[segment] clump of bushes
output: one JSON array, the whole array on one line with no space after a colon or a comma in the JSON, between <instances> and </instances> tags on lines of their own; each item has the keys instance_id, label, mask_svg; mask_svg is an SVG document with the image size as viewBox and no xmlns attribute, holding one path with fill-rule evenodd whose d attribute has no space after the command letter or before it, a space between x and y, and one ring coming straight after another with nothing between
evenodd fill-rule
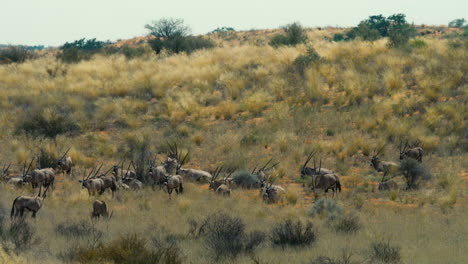
<instances>
[{"instance_id":1,"label":"clump of bushes","mask_svg":"<svg viewBox=\"0 0 468 264\"><path fill-rule=\"evenodd\" d=\"M373 242L371 245L371 253L370 255L371 263L400 263L401 261L400 247L391 244L389 240L384 242L380 241L381 242Z\"/></svg>"},{"instance_id":2,"label":"clump of bushes","mask_svg":"<svg viewBox=\"0 0 468 264\"><path fill-rule=\"evenodd\" d=\"M314 63L318 62L321 58L320 56L312 46L309 46L305 55L300 55L293 61L293 65L296 72L297 72L302 76L304 76L305 72L306 69Z\"/></svg>"},{"instance_id":3,"label":"clump of bushes","mask_svg":"<svg viewBox=\"0 0 468 264\"><path fill-rule=\"evenodd\" d=\"M245 188L256 188L260 186L261 182L257 175L251 173L247 171L239 171L235 173L234 173L232 177L235 184L240 187Z\"/></svg>"},{"instance_id":4,"label":"clump of bushes","mask_svg":"<svg viewBox=\"0 0 468 264\"><path fill-rule=\"evenodd\" d=\"M272 228L271 233L271 241L274 245L283 247L288 246L304 246L312 244L316 239L315 233L313 229L313 225L311 222L307 222L305 225L300 221L294 222L291 220L285 220L285 221L278 223Z\"/></svg>"},{"instance_id":5,"label":"clump of bushes","mask_svg":"<svg viewBox=\"0 0 468 264\"><path fill-rule=\"evenodd\" d=\"M149 35L155 37L147 42L158 55L163 49L173 53L178 53L182 52L191 53L199 49L206 49L214 47L214 43L209 39L202 37L193 36L189 34L190 30L188 26L184 25L184 21L181 19L164 18L145 25L145 28L149 30Z\"/></svg>"},{"instance_id":6,"label":"clump of bushes","mask_svg":"<svg viewBox=\"0 0 468 264\"><path fill-rule=\"evenodd\" d=\"M305 31L301 25L297 22L290 24L283 27L284 30L286 34L280 34L276 35L271 39L270 44L271 45L275 47L284 46L294 46L298 44L305 43L308 39Z\"/></svg>"},{"instance_id":7,"label":"clump of bushes","mask_svg":"<svg viewBox=\"0 0 468 264\"><path fill-rule=\"evenodd\" d=\"M22 46L8 46L6 47L0 48L0 64L18 63L22 63L27 60L33 57L33 52Z\"/></svg>"},{"instance_id":8,"label":"clump of bushes","mask_svg":"<svg viewBox=\"0 0 468 264\"><path fill-rule=\"evenodd\" d=\"M96 229L96 227L89 222L88 221L80 220L82 221L74 222L69 222L69 221L62 223L58 224L55 228L55 232L58 234L67 238L81 238L89 236L93 234L93 233L97 233L99 237L103 235L101 231Z\"/></svg>"},{"instance_id":9,"label":"clump of bushes","mask_svg":"<svg viewBox=\"0 0 468 264\"><path fill-rule=\"evenodd\" d=\"M72 248L71 251L66 254L62 254L62 260L84 263L105 263L109 262L118 264L129 263L139 264L148 263L183 263L184 258L183 257L179 247L175 244L171 244L167 246L155 245L151 245L147 240L142 238L135 234L130 234L118 238L105 244L100 244L95 247L84 247Z\"/></svg>"},{"instance_id":10,"label":"clump of bushes","mask_svg":"<svg viewBox=\"0 0 468 264\"><path fill-rule=\"evenodd\" d=\"M367 41L373 41L385 37L389 37L389 46L394 47L400 47L405 45L408 41L408 40L416 35L416 31L413 25L409 24L406 20L406 16L403 14L395 14L386 18L381 15L377 15L371 16L367 19L362 21L355 27L344 34L340 33L335 35L333 38L334 41L351 40L357 38Z\"/></svg>"},{"instance_id":11,"label":"clump of bushes","mask_svg":"<svg viewBox=\"0 0 468 264\"><path fill-rule=\"evenodd\" d=\"M54 138L58 135L63 134L77 134L81 132L80 126L67 111L60 111L57 109L52 108L48 108L41 111L33 111L25 114L22 120L17 125L17 131L25 133L31 135L35 137L42 137Z\"/></svg>"},{"instance_id":12,"label":"clump of bushes","mask_svg":"<svg viewBox=\"0 0 468 264\"><path fill-rule=\"evenodd\" d=\"M0 224L0 234L1 242L3 249L7 252L12 251L18 254L18 253L30 250L33 246L37 245L42 241L37 237L35 228L30 224L23 218L19 218L14 221L7 227L3 225L3 218Z\"/></svg>"},{"instance_id":13,"label":"clump of bushes","mask_svg":"<svg viewBox=\"0 0 468 264\"><path fill-rule=\"evenodd\" d=\"M67 63L76 63L82 60L87 60L91 58L95 54L101 51L104 46L110 44L110 42L99 41L95 39L88 39L82 38L84 39L77 40L73 42L67 42L59 48L61 52L57 55L57 58Z\"/></svg>"},{"instance_id":14,"label":"clump of bushes","mask_svg":"<svg viewBox=\"0 0 468 264\"><path fill-rule=\"evenodd\" d=\"M206 247L212 252L216 259L224 257L235 257L242 253L252 253L265 239L266 235L262 232L258 231L254 231L250 233L245 233L245 225L241 218L231 216L225 213L216 213L208 216L201 226L201 231L198 232L204 237Z\"/></svg>"}]
</instances>

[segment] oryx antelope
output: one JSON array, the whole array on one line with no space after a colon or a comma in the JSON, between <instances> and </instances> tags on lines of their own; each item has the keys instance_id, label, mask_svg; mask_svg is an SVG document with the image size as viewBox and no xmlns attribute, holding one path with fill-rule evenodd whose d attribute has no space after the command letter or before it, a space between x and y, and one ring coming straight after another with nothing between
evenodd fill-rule
<instances>
[{"instance_id":1,"label":"oryx antelope","mask_svg":"<svg viewBox=\"0 0 468 264\"><path fill-rule=\"evenodd\" d=\"M73 164L71 157L67 155L70 149L70 148L58 159L57 164L59 169L67 175L71 175L72 168Z\"/></svg>"},{"instance_id":2,"label":"oryx antelope","mask_svg":"<svg viewBox=\"0 0 468 264\"><path fill-rule=\"evenodd\" d=\"M264 202L268 204L277 203L279 202L280 198L280 196L277 188L273 188L273 181L271 182L266 182L265 189L265 190L262 196Z\"/></svg>"},{"instance_id":3,"label":"oryx antelope","mask_svg":"<svg viewBox=\"0 0 468 264\"><path fill-rule=\"evenodd\" d=\"M229 177L233 172L231 172L225 176L221 182L216 181L217 177L218 177L222 170L222 166L221 168L217 168L213 174L213 177L212 177L210 182L209 189L215 191L215 193L226 196L230 196L231 192L231 189L229 188L227 180Z\"/></svg>"},{"instance_id":4,"label":"oryx antelope","mask_svg":"<svg viewBox=\"0 0 468 264\"><path fill-rule=\"evenodd\" d=\"M98 218L102 216L105 217L109 218L112 217L113 211L109 216L108 209L106 202L101 200L96 200L93 202L93 206L92 217L94 218Z\"/></svg>"},{"instance_id":5,"label":"oryx antelope","mask_svg":"<svg viewBox=\"0 0 468 264\"><path fill-rule=\"evenodd\" d=\"M317 189L322 189L326 194L330 188L333 192L333 193L337 192L341 192L341 184L339 178L335 173L328 170L326 170L331 172L325 174L322 170L321 165L321 158L319 165L318 169L317 170L315 159L314 160L314 168L311 168L310 172L312 172L312 188L315 193L316 188Z\"/></svg>"},{"instance_id":6,"label":"oryx antelope","mask_svg":"<svg viewBox=\"0 0 468 264\"><path fill-rule=\"evenodd\" d=\"M372 157L370 165L378 172L383 172L383 176L381 181L382 183L385 179L387 175L396 175L399 171L399 165L393 162L385 161L381 161L378 157L378 156L381 152L383 148L378 151L374 151L374 155Z\"/></svg>"},{"instance_id":7,"label":"oryx antelope","mask_svg":"<svg viewBox=\"0 0 468 264\"><path fill-rule=\"evenodd\" d=\"M177 162L177 166L176 164L175 171L176 175L171 174L170 171L172 170L167 170L167 168L166 167L167 174L164 179L164 183L167 189L168 195L169 193L169 197L171 200L171 195L173 190L175 190L177 194L182 193L183 193L183 177L177 174L179 171L181 167L187 159L189 153L188 151L182 160L181 158L181 154L179 154L179 156L173 159L180 160L180 162Z\"/></svg>"},{"instance_id":8,"label":"oryx antelope","mask_svg":"<svg viewBox=\"0 0 468 264\"><path fill-rule=\"evenodd\" d=\"M78 181L82 184L82 188L86 188L88 191L89 196L95 195L97 194L101 195L105 191L104 184L104 180L101 178L95 178L96 174L98 174L100 169L102 165L101 166L97 171L95 166L86 177L83 174L83 179ZM90 176L94 173L93 177Z\"/></svg>"},{"instance_id":9,"label":"oryx antelope","mask_svg":"<svg viewBox=\"0 0 468 264\"><path fill-rule=\"evenodd\" d=\"M268 166L273 159L270 159L260 168L257 170L258 163L251 172L251 174L256 175L257 175L257 177L260 181L262 183L268 178L267 173L279 164L279 162L277 162L270 166Z\"/></svg>"},{"instance_id":10,"label":"oryx antelope","mask_svg":"<svg viewBox=\"0 0 468 264\"><path fill-rule=\"evenodd\" d=\"M333 174L335 173L331 170L325 168L321 168L319 172L316 168L315 159L314 160L314 167L312 168L307 166L309 162L313 157L315 154L315 152L311 152L306 160L306 161L303 166L302 166L300 171L301 175L301 178L304 178L306 176L311 176L319 174L320 175Z\"/></svg>"},{"instance_id":11,"label":"oryx antelope","mask_svg":"<svg viewBox=\"0 0 468 264\"><path fill-rule=\"evenodd\" d=\"M34 219L37 213L41 208L43 204L44 199L46 198L46 194L49 188L50 187L47 187L41 197L41 188L38 195L34 197L26 196L19 196L14 200L11 211L10 217L18 217L18 215L23 218L24 211L27 210L32 212L32 216Z\"/></svg>"},{"instance_id":12,"label":"oryx antelope","mask_svg":"<svg viewBox=\"0 0 468 264\"><path fill-rule=\"evenodd\" d=\"M125 170L123 169L124 161L120 162L122 163L113 166L112 169L112 173L115 177L118 182L121 182L122 179L122 175L127 175L127 177L132 178L136 178L136 173L134 170L130 170L130 165L133 165L133 162L131 161L127 169L128 170Z\"/></svg>"},{"instance_id":13,"label":"oryx antelope","mask_svg":"<svg viewBox=\"0 0 468 264\"><path fill-rule=\"evenodd\" d=\"M394 181L390 179L390 180L383 181L379 182L378 189L380 191L390 190L394 190L398 189L398 184Z\"/></svg>"},{"instance_id":14,"label":"oryx antelope","mask_svg":"<svg viewBox=\"0 0 468 264\"><path fill-rule=\"evenodd\" d=\"M207 183L211 182L212 176L209 172L201 170L193 169L186 169L183 168L179 169L179 174L185 178L185 179L189 179L190 181L194 181L203 183Z\"/></svg>"},{"instance_id":15,"label":"oryx antelope","mask_svg":"<svg viewBox=\"0 0 468 264\"><path fill-rule=\"evenodd\" d=\"M420 147L413 147L411 148L408 144L408 142L406 142L402 149L402 143L400 143L400 160L402 160L410 158L415 160L419 162L422 162L423 153L423 149Z\"/></svg>"},{"instance_id":16,"label":"oryx antelope","mask_svg":"<svg viewBox=\"0 0 468 264\"><path fill-rule=\"evenodd\" d=\"M152 184L153 190L155 186L158 185L159 185L161 189L164 183L164 178L166 174L166 171L164 165L158 166L156 166L156 162L155 161L151 161L150 163L149 170L149 174L153 181L153 186Z\"/></svg>"}]
</instances>

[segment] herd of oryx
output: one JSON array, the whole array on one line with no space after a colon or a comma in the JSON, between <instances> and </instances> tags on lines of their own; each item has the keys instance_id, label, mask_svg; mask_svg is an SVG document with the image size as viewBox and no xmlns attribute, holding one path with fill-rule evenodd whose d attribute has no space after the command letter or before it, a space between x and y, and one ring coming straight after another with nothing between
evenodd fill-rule
<instances>
[{"instance_id":1,"label":"herd of oryx","mask_svg":"<svg viewBox=\"0 0 468 264\"><path fill-rule=\"evenodd\" d=\"M160 189L166 188L170 200L173 190L178 194L182 194L184 190L184 180L192 181L209 184L209 190L224 196L230 196L232 190L237 184L236 179L231 177L234 171L223 170L223 167L219 167L212 173L198 169L182 168L188 157L189 151L183 156L176 143L172 145L167 143L170 149L166 159L160 166L156 166L156 161L150 161L147 172L153 183L153 190L158 184ZM56 173L62 173L66 175L71 175L73 165L72 158L68 155L69 149L57 160L57 168L40 168L40 161L36 162L38 168L31 170L34 159L24 164L20 175L11 178L9 170L11 165L3 165L1 178L7 183L19 186L31 184L33 192L39 187L38 196L19 196L12 202L11 217L22 217L25 210L32 212L34 218L42 206L48 190L53 186ZM86 188L90 197L103 194L108 188L112 193L112 198L118 189L128 189L137 190L143 188L143 184L137 177L137 169L132 161L124 169L124 160L104 172L101 171L103 164L92 169L88 174L85 170L83 177L79 182L82 188ZM311 152L300 170L301 178L309 177L312 181L311 187L314 192L319 188L327 193L329 189L334 192L341 192L341 184L338 175L333 171L322 167L322 160L320 159L318 168L314 157L317 152ZM251 177L256 177L258 182L248 187L260 189L260 195L265 203L277 203L285 189L278 185L273 184L271 172L278 163L271 164L272 158L262 166L256 165L250 173ZM385 146L374 152L371 161L371 166L378 172L383 172L383 177L379 184L379 190L388 190L398 186L391 178L387 180L387 176L395 176L399 169L399 165L394 162L380 160L378 156ZM423 151L422 147L409 147L407 142L404 146L400 143L400 160L412 159L422 162ZM106 202L96 199L93 204L92 217L109 216ZM313 157L313 167L307 166ZM43 187L45 191L41 194Z\"/></svg>"}]
</instances>

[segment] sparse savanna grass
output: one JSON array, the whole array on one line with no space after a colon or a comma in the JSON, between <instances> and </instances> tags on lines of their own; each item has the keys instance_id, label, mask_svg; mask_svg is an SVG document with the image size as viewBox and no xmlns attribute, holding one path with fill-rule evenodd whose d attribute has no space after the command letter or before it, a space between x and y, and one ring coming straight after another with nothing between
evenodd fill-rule
<instances>
[{"instance_id":1,"label":"sparse savanna grass","mask_svg":"<svg viewBox=\"0 0 468 264\"><path fill-rule=\"evenodd\" d=\"M38 155L41 147L56 156L68 148L76 166L71 179L57 177L55 190L49 194L35 221L27 218L40 242L18 256L10 250L0 253L9 262L33 262L39 258L45 263L61 263L73 244L89 248L90 244L124 242L136 235L135 241L145 241L145 249L151 252L151 231L155 225L162 229L163 240L176 242L182 261L189 263L208 263L214 260L202 241L189 236L189 219L205 219L208 215L223 211L244 221L246 234L256 231L270 234L271 227L288 219L313 222L316 239L312 246L304 248L273 247L268 239L252 252L261 263L307 263L322 255L337 261L345 248L356 262L370 260L372 243L389 240L398 247L402 263L462 263L466 258L466 175L465 112L467 54L463 46L452 47L447 40L420 38L425 44L405 50L389 49L385 40L370 41L328 42L321 37L331 35L325 30L308 32L310 42L292 47L274 48L266 45L275 32L241 32L246 39L221 40L225 46L178 55L159 54L127 59L123 55L97 56L88 61L62 66L60 75L51 76L46 69L59 64L53 57L41 57L21 63L0 66L0 165L13 162L11 175L18 175L24 162ZM134 158L135 146L147 145L150 156L160 162L165 159L166 140L179 143L192 154L186 166L213 171L217 166L244 171L238 181L250 186L260 183L249 174L257 163L264 163L271 158L280 162L273 174L287 192L279 205L264 205L257 189L234 188L230 198L220 197L196 184L186 183L184 194L169 201L167 193L146 188L137 193L119 191L113 200L108 192L102 196L114 213L111 219L91 223L89 217L93 200L78 183L86 170L103 162L106 169L120 160ZM398 162L398 143L405 140L420 141L424 149L423 165L432 173L432 179L421 183L418 189L407 191L402 175L395 177L400 189L380 193L377 188L381 175L369 167L372 150L385 146L381 159ZM306 157L313 150L317 150L316 159L322 158L323 167L338 172L344 191L333 198L320 192L314 206L310 188L289 184L297 180ZM19 189L2 183L0 196L6 216L15 196L31 194L30 186ZM298 56L306 54L307 45L312 45L322 59L302 69L303 74L294 70L293 64ZM26 113L39 113L36 120L40 124L57 124L53 133L33 123ZM235 262L252 263L251 253L238 255ZM9 218L4 216L2 228L4 235L10 226ZM69 124L73 129L63 129L62 124Z\"/></svg>"}]
</instances>

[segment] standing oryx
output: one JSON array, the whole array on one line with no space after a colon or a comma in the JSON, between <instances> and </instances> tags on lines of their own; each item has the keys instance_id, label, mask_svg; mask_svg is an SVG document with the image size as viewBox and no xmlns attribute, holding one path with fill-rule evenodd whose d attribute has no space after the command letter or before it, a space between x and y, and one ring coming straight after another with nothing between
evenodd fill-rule
<instances>
[{"instance_id":1,"label":"standing oryx","mask_svg":"<svg viewBox=\"0 0 468 264\"><path fill-rule=\"evenodd\" d=\"M211 181L213 175L206 171L194 169L186 169L182 168L180 169L179 170L179 174L185 178L185 179L189 179L190 181L194 181L203 183L207 183Z\"/></svg>"},{"instance_id":2,"label":"standing oryx","mask_svg":"<svg viewBox=\"0 0 468 264\"><path fill-rule=\"evenodd\" d=\"M58 159L57 164L60 171L65 172L66 175L71 175L71 172L73 164L71 157L67 155L70 149L70 148Z\"/></svg>"},{"instance_id":3,"label":"standing oryx","mask_svg":"<svg viewBox=\"0 0 468 264\"><path fill-rule=\"evenodd\" d=\"M322 189L326 193L330 189L334 192L341 192L341 184L338 176L333 171L321 168L321 160L320 158L319 168L316 167L316 163L314 158L314 168L305 167L312 157L314 155L311 153L308 158L306 162L301 170L301 177L308 175L312 177L312 188L315 193L315 189Z\"/></svg>"},{"instance_id":4,"label":"standing oryx","mask_svg":"<svg viewBox=\"0 0 468 264\"><path fill-rule=\"evenodd\" d=\"M399 165L393 162L385 161L381 161L378 157L378 156L381 152L383 148L383 147L378 151L374 151L374 153L372 157L370 165L378 172L383 172L383 176L381 182L384 182L386 176L389 175L394 175L398 173L399 171Z\"/></svg>"},{"instance_id":5,"label":"standing oryx","mask_svg":"<svg viewBox=\"0 0 468 264\"><path fill-rule=\"evenodd\" d=\"M407 141L403 147L401 142L399 147L400 153L400 160L403 160L409 158L413 159L419 162L422 162L423 153L423 149L420 147L415 147L409 148L411 147L407 144L409 143Z\"/></svg>"},{"instance_id":6,"label":"standing oryx","mask_svg":"<svg viewBox=\"0 0 468 264\"><path fill-rule=\"evenodd\" d=\"M96 177L102 167L102 163L101 165L96 171L96 167L92 169L85 179L85 175L83 175L83 179L78 181L82 184L82 188L86 188L88 191L89 196L98 194L102 195L106 189L107 188L111 188L112 192L113 195L116 189L115 178L108 181L108 186L106 186L105 179L105 177Z\"/></svg>"},{"instance_id":7,"label":"standing oryx","mask_svg":"<svg viewBox=\"0 0 468 264\"><path fill-rule=\"evenodd\" d=\"M41 208L47 192L49 188L49 185L45 190L41 197L41 187L38 195L34 197L26 196L19 196L14 200L11 211L10 217L18 217L18 215L23 218L24 211L25 209L32 212L32 216L34 219L37 213Z\"/></svg>"},{"instance_id":8,"label":"standing oryx","mask_svg":"<svg viewBox=\"0 0 468 264\"><path fill-rule=\"evenodd\" d=\"M134 170L130 170L130 165L133 165L133 161L131 161L127 169L128 170L124 170L123 165L124 165L124 161L123 161L119 164L117 164L112 167L112 173L115 177L118 182L120 183L122 179L122 175L126 175L131 178L136 178L136 173Z\"/></svg>"},{"instance_id":9,"label":"standing oryx","mask_svg":"<svg viewBox=\"0 0 468 264\"><path fill-rule=\"evenodd\" d=\"M262 196L263 201L268 204L277 203L279 202L280 198L279 192L279 188L280 188L284 191L285 190L280 187L273 186L273 180L271 180L271 182L269 177L264 183L264 185L261 190L264 190Z\"/></svg>"},{"instance_id":10,"label":"standing oryx","mask_svg":"<svg viewBox=\"0 0 468 264\"><path fill-rule=\"evenodd\" d=\"M31 183L32 188L33 190L38 187L45 186L43 187L53 186L55 179L55 170L52 168L37 169L33 170L29 175L29 171L34 158L33 158L27 170L25 172L23 168L23 183Z\"/></svg>"},{"instance_id":11,"label":"standing oryx","mask_svg":"<svg viewBox=\"0 0 468 264\"><path fill-rule=\"evenodd\" d=\"M268 172L279 164L279 162L277 162L272 165L268 167L268 166L273 159L272 158L266 162L262 167L257 170L258 163L253 169L251 174L256 175L260 182L261 183L262 183L268 178L267 174Z\"/></svg>"},{"instance_id":12,"label":"standing oryx","mask_svg":"<svg viewBox=\"0 0 468 264\"><path fill-rule=\"evenodd\" d=\"M171 159L175 160L176 164L177 164L175 168L168 169L165 165L166 169L166 175L164 178L164 183L167 189L168 195L169 193L169 197L171 200L171 195L174 188L177 194L182 193L183 193L183 177L179 175L178 174L179 171L181 167L185 162L186 161L189 154L189 152L188 151L184 157L185 158L181 158L181 154L179 153L177 157L171 158ZM170 166L172 166L172 160ZM173 175L172 172L176 172Z\"/></svg>"}]
</instances>

